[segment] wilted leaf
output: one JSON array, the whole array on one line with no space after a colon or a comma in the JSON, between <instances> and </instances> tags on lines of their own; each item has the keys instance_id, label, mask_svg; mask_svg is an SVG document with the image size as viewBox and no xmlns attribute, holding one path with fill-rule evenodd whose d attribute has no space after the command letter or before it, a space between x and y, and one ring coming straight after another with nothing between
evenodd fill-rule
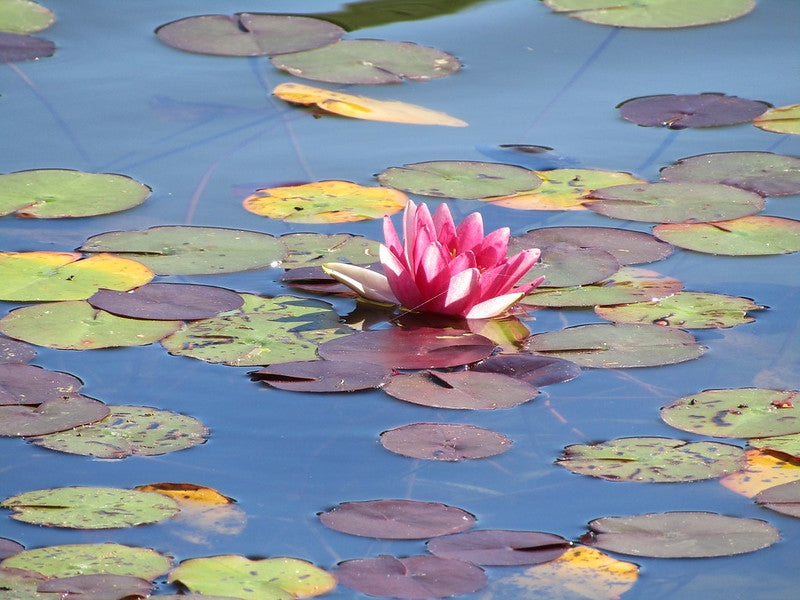
<instances>
[{"instance_id":1,"label":"wilted leaf","mask_svg":"<svg viewBox=\"0 0 800 600\"><path fill-rule=\"evenodd\" d=\"M9 436L18 437L47 434L65 430L102 419L110 413L108 407L100 401L78 394L72 393L44 401L37 406L11 405L0 406L0 436Z\"/></svg>"},{"instance_id":2,"label":"wilted leaf","mask_svg":"<svg viewBox=\"0 0 800 600\"><path fill-rule=\"evenodd\" d=\"M57 399L76 392L84 385L81 380L67 373L51 371L31 365L16 363L0 364L0 405L20 404L37 405L48 400Z\"/></svg>"},{"instance_id":3,"label":"wilted leaf","mask_svg":"<svg viewBox=\"0 0 800 600\"><path fill-rule=\"evenodd\" d=\"M791 105L772 108L753 119L753 124L761 129L778 133L800 135L800 104Z\"/></svg>"},{"instance_id":4,"label":"wilted leaf","mask_svg":"<svg viewBox=\"0 0 800 600\"><path fill-rule=\"evenodd\" d=\"M782 435L753 438L748 439L748 446L766 451L789 456L800 461L800 433Z\"/></svg>"},{"instance_id":5,"label":"wilted leaf","mask_svg":"<svg viewBox=\"0 0 800 600\"><path fill-rule=\"evenodd\" d=\"M658 238L685 249L711 254L739 256L777 255L800 251L800 221L778 217L757 215L732 220L710 223L664 224L654 227L653 232Z\"/></svg>"},{"instance_id":6,"label":"wilted leaf","mask_svg":"<svg viewBox=\"0 0 800 600\"><path fill-rule=\"evenodd\" d=\"M383 447L392 452L410 457L429 460L456 461L489 457L504 453L510 448L512 441L505 436L493 431L469 425L434 423L415 423L408 425L394 428L381 433L380 440Z\"/></svg>"},{"instance_id":7,"label":"wilted leaf","mask_svg":"<svg viewBox=\"0 0 800 600\"><path fill-rule=\"evenodd\" d=\"M55 20L55 16L51 10L30 0L4 0L0 5L0 31L21 34L25 34L40 31L50 26Z\"/></svg>"},{"instance_id":8,"label":"wilted leaf","mask_svg":"<svg viewBox=\"0 0 800 600\"><path fill-rule=\"evenodd\" d=\"M32 36L13 33L7 33L0 31L0 63L5 63L18 62L30 60L35 60L52 56L55 52L56 47L54 43L48 40Z\"/></svg>"},{"instance_id":9,"label":"wilted leaf","mask_svg":"<svg viewBox=\"0 0 800 600\"><path fill-rule=\"evenodd\" d=\"M767 452L752 449L746 451L747 466L738 472L729 475L721 479L720 483L729 490L749 498L754 497L763 490L786 483L800 480L800 463L777 457Z\"/></svg>"},{"instance_id":10,"label":"wilted leaf","mask_svg":"<svg viewBox=\"0 0 800 600\"><path fill-rule=\"evenodd\" d=\"M532 565L548 562L557 558L569 549L571 544L560 536L548 533L529 531L491 530L476 530L437 538L426 543L427 550L438 557L454 558L485 566L506 565Z\"/></svg>"},{"instance_id":11,"label":"wilted leaf","mask_svg":"<svg viewBox=\"0 0 800 600\"><path fill-rule=\"evenodd\" d=\"M681 95L668 94L639 97L627 100L617 106L622 117L641 126L659 126L674 129L731 125L748 122L760 115L772 105L765 102L749 100L717 93L701 93L703 94Z\"/></svg>"},{"instance_id":12,"label":"wilted leaf","mask_svg":"<svg viewBox=\"0 0 800 600\"><path fill-rule=\"evenodd\" d=\"M348 392L381 387L389 378L391 371L388 367L361 362L332 360L317 360L315 361L300 361L271 365L260 370L250 373L252 379L260 381L269 386L283 390L309 392Z\"/></svg>"},{"instance_id":13,"label":"wilted leaf","mask_svg":"<svg viewBox=\"0 0 800 600\"><path fill-rule=\"evenodd\" d=\"M141 491L154 492L160 493L174 499L180 503L187 502L195 502L209 504L229 504L235 502L232 498L223 495L215 489L200 485L185 483L175 483L163 482L159 483L136 486L134 489Z\"/></svg>"}]
</instances>

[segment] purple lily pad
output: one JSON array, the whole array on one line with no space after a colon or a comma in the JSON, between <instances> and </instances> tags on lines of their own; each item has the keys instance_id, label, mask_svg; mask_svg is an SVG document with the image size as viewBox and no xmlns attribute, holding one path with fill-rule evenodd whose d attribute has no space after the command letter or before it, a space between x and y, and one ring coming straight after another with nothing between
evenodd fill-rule
<instances>
[{"instance_id":1,"label":"purple lily pad","mask_svg":"<svg viewBox=\"0 0 800 600\"><path fill-rule=\"evenodd\" d=\"M581 373L581 369L577 364L564 359L533 355L517 354L515 355L500 355L492 356L472 366L471 370L477 372L498 373L524 381L533 386L541 386L564 382L574 379Z\"/></svg>"},{"instance_id":2,"label":"purple lily pad","mask_svg":"<svg viewBox=\"0 0 800 600\"><path fill-rule=\"evenodd\" d=\"M280 277L280 281L293 288L314 293L353 297L358 296L352 289L340 283L332 277L326 274L320 266L311 266L309 267L301 267L288 270L285 274Z\"/></svg>"},{"instance_id":3,"label":"purple lily pad","mask_svg":"<svg viewBox=\"0 0 800 600\"><path fill-rule=\"evenodd\" d=\"M0 63L4 63L17 62L49 57L53 55L55 51L55 44L48 40L28 35L0 32Z\"/></svg>"},{"instance_id":4,"label":"purple lily pad","mask_svg":"<svg viewBox=\"0 0 800 600\"><path fill-rule=\"evenodd\" d=\"M472 527L476 520L474 516L462 509L439 503L400 499L386 499L369 501L345 502L318 515L322 524L334 530L353 535L383 539L422 539L462 532Z\"/></svg>"},{"instance_id":5,"label":"purple lily pad","mask_svg":"<svg viewBox=\"0 0 800 600\"><path fill-rule=\"evenodd\" d=\"M780 485L778 485L765 489L754 497L756 503L769 509L791 517L800 518L800 481L794 481Z\"/></svg>"},{"instance_id":6,"label":"purple lily pad","mask_svg":"<svg viewBox=\"0 0 800 600\"><path fill-rule=\"evenodd\" d=\"M626 100L617 106L622 117L641 126L657 126L675 129L723 126L749 122L772 106L766 102L749 100L717 93L704 93L689 95L676 95L672 94L645 96Z\"/></svg>"},{"instance_id":7,"label":"purple lily pad","mask_svg":"<svg viewBox=\"0 0 800 600\"><path fill-rule=\"evenodd\" d=\"M10 556L17 554L25 549L23 545L13 540L6 538L0 538L0 561Z\"/></svg>"},{"instance_id":8,"label":"purple lily pad","mask_svg":"<svg viewBox=\"0 0 800 600\"><path fill-rule=\"evenodd\" d=\"M316 361L299 361L275 364L250 373L252 379L260 381L269 386L283 390L307 392L348 392L381 387L389 378L392 370L384 366L361 362L330 360L320 360Z\"/></svg>"},{"instance_id":9,"label":"purple lily pad","mask_svg":"<svg viewBox=\"0 0 800 600\"><path fill-rule=\"evenodd\" d=\"M350 560L339 563L336 572L337 579L344 585L370 596L385 598L403 598L413 600L423 600L467 594L479 590L487 585L487 577L483 570L474 564L459 560L423 555L400 558L382 554L378 558Z\"/></svg>"},{"instance_id":10,"label":"purple lily pad","mask_svg":"<svg viewBox=\"0 0 800 600\"><path fill-rule=\"evenodd\" d=\"M82 387L83 383L80 379L66 373L50 371L33 365L9 363L10 364L0 364L0 405L38 405L48 400L61 398L76 392Z\"/></svg>"},{"instance_id":11,"label":"purple lily pad","mask_svg":"<svg viewBox=\"0 0 800 600\"><path fill-rule=\"evenodd\" d=\"M113 600L129 598L148 598L154 586L152 582L142 578L132 576L103 573L104 574L91 574L49 579L38 586L37 593L53 593L66 600Z\"/></svg>"},{"instance_id":12,"label":"purple lily pad","mask_svg":"<svg viewBox=\"0 0 800 600\"><path fill-rule=\"evenodd\" d=\"M16 405L0 406L0 436L21 437L47 434L65 430L97 421L108 415L110 411L108 407L101 402L79 394L70 394L61 398L48 400L35 407Z\"/></svg>"},{"instance_id":13,"label":"purple lily pad","mask_svg":"<svg viewBox=\"0 0 800 600\"><path fill-rule=\"evenodd\" d=\"M190 284L150 283L126 292L106 289L101 289L87 300L93 307L124 317L149 320L194 320L213 317L219 313L237 309L244 304L244 298L233 291L214 286Z\"/></svg>"},{"instance_id":14,"label":"purple lily pad","mask_svg":"<svg viewBox=\"0 0 800 600\"><path fill-rule=\"evenodd\" d=\"M0 364L17 363L29 363L36 355L36 350L33 345L20 341L11 339L4 336L0 336Z\"/></svg>"},{"instance_id":15,"label":"purple lily pad","mask_svg":"<svg viewBox=\"0 0 800 600\"><path fill-rule=\"evenodd\" d=\"M504 453L510 448L512 441L502 434L486 429L469 425L459 424L427 423L416 423L384 431L380 437L381 444L389 451L408 457L429 460L456 461L489 457Z\"/></svg>"},{"instance_id":16,"label":"purple lily pad","mask_svg":"<svg viewBox=\"0 0 800 600\"><path fill-rule=\"evenodd\" d=\"M486 566L519 565L533 565L548 562L557 558L571 547L571 543L560 536L554 534L531 531L491 530L476 530L437 538L428 542L426 546L429 552L437 556L448 558L454 558Z\"/></svg>"}]
</instances>

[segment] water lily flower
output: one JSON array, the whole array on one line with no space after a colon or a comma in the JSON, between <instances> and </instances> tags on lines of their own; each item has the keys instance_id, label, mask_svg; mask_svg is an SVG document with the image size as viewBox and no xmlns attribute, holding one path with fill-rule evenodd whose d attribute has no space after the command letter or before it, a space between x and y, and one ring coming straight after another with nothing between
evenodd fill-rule
<instances>
[{"instance_id":1,"label":"water lily flower","mask_svg":"<svg viewBox=\"0 0 800 600\"><path fill-rule=\"evenodd\" d=\"M503 227L484 236L481 213L471 213L457 227L446 204L442 204L432 216L425 204L416 205L410 200L405 207L403 219L403 237L401 241L390 218L385 216L383 226L385 243L380 246L379 258L383 268L383 274L366 268L344 263L328 263L322 267L327 273L365 298L381 302L400 304L408 309L473 319L484 319L498 316L542 282L544 276L522 285L517 285L539 259L539 249L528 249L507 258L510 229Z\"/></svg>"}]
</instances>

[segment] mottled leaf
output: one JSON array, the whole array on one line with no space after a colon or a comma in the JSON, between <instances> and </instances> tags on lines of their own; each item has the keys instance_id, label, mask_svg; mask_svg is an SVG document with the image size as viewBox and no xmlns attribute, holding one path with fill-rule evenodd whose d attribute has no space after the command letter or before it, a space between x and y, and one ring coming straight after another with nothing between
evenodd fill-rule
<instances>
[{"instance_id":1,"label":"mottled leaf","mask_svg":"<svg viewBox=\"0 0 800 600\"><path fill-rule=\"evenodd\" d=\"M363 265L374 263L379 260L379 243L361 236L342 234L297 233L284 235L279 238L288 248L288 253L280 265L287 269L295 269L300 267L319 266L328 262L342 262Z\"/></svg>"},{"instance_id":2,"label":"mottled leaf","mask_svg":"<svg viewBox=\"0 0 800 600\"><path fill-rule=\"evenodd\" d=\"M731 220L709 223L665 224L654 227L653 232L658 238L685 249L711 254L735 256L752 256L786 254L800 251L800 221L778 217L758 215Z\"/></svg>"},{"instance_id":3,"label":"mottled leaf","mask_svg":"<svg viewBox=\"0 0 800 600\"><path fill-rule=\"evenodd\" d=\"M755 449L746 450L747 463L746 467L721 479L720 482L725 488L751 499L764 490L782 484L800 480L800 463L794 459L790 460L773 455L770 451L762 451Z\"/></svg>"}]
</instances>

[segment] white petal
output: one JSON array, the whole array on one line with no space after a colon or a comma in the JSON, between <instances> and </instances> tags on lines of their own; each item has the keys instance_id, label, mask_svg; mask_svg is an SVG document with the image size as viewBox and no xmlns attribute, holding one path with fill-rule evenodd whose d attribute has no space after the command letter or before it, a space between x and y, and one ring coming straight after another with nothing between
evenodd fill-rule
<instances>
[{"instance_id":1,"label":"white petal","mask_svg":"<svg viewBox=\"0 0 800 600\"><path fill-rule=\"evenodd\" d=\"M333 278L354 290L361 296L370 300L395 304L399 303L392 292L385 275L360 266L344 263L327 263L322 265L323 270Z\"/></svg>"},{"instance_id":2,"label":"white petal","mask_svg":"<svg viewBox=\"0 0 800 600\"><path fill-rule=\"evenodd\" d=\"M525 295L521 293L512 293L495 297L477 304L471 308L465 316L468 319L486 319L501 315L512 305Z\"/></svg>"}]
</instances>

